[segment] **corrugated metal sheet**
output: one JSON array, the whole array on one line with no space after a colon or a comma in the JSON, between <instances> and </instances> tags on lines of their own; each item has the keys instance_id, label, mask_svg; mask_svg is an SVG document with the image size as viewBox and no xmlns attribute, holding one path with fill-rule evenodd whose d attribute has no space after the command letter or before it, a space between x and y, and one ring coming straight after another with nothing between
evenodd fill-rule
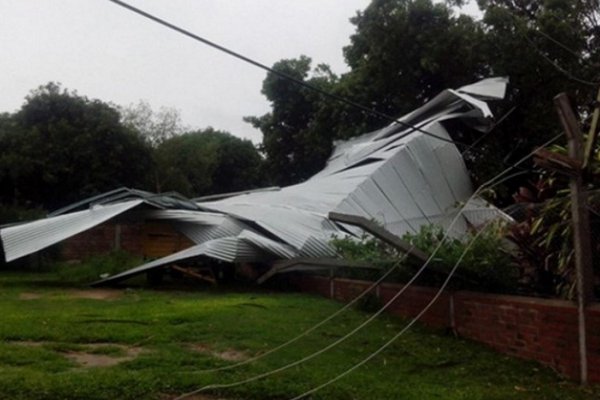
<instances>
[{"instance_id":1,"label":"corrugated metal sheet","mask_svg":"<svg viewBox=\"0 0 600 400\"><path fill-rule=\"evenodd\" d=\"M143 200L135 200L104 206L95 206L88 210L57 216L7 228L0 230L6 261L10 261L38 251L91 228L143 203Z\"/></svg>"},{"instance_id":2,"label":"corrugated metal sheet","mask_svg":"<svg viewBox=\"0 0 600 400\"><path fill-rule=\"evenodd\" d=\"M102 285L123 280L133 276L158 267L171 264L182 261L201 256L205 256L228 262L243 262L264 261L268 259L287 258L293 258L298 255L292 248L278 243L249 231L245 231L236 237L226 237L207 241L179 252L147 263L135 268L96 282L91 285Z\"/></svg>"},{"instance_id":3,"label":"corrugated metal sheet","mask_svg":"<svg viewBox=\"0 0 600 400\"><path fill-rule=\"evenodd\" d=\"M397 235L417 231L423 224L436 223L445 226L459 210L458 205L467 201L473 191L465 164L457 148L451 143L444 122L458 118L475 129L489 129L491 112L485 100L500 98L504 95L506 80L494 78L455 90L446 90L426 104L400 119L437 136L433 137L405 125L394 123L380 130L337 144L324 170L303 183L275 190L252 192L215 201L196 202L192 205L185 199L177 196L157 195L127 189L92 201L115 201L115 196L124 199L137 195L147 203L166 210L150 211L151 218L170 220L176 228L197 244L189 249L150 263L118 276L123 277L177 260L203 255L226 261L248 261L272 258L319 257L336 256L329 243L332 237L357 232L355 228L342 229L340 225L328 220L327 215L332 211L356 215L379 222L388 230ZM467 229L468 223L476 224L504 214L480 201L468 204L460 222L455 225L453 234L459 235ZM66 222L62 226L73 231L80 229L79 224ZM24 245L19 254L24 254L38 246ZM8 247L16 246L12 240ZM32 236L24 239L38 240Z\"/></svg>"}]
</instances>

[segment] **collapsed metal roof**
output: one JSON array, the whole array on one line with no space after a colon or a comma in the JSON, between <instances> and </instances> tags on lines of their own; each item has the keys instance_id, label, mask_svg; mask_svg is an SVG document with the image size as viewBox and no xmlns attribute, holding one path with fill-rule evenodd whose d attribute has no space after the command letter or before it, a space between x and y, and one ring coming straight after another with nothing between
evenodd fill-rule
<instances>
[{"instance_id":1,"label":"collapsed metal roof","mask_svg":"<svg viewBox=\"0 0 600 400\"><path fill-rule=\"evenodd\" d=\"M478 225L503 213L476 197L461 211L459 205L466 203L473 191L466 166L445 125L445 121L458 120L482 132L490 129L492 113L485 101L503 98L507 81L503 78L491 78L455 90L447 89L423 106L399 119L404 124L394 123L380 130L337 143L324 169L305 182L293 186L219 196L192 201L174 193L156 195L152 193L130 189L120 189L79 202L51 214L48 218L2 229L0 233L6 260L10 261L42 249L124 213L130 213L135 209L138 217L170 221L173 226L196 244L192 247L107 278L99 283L117 281L150 269L192 257L205 256L229 262L271 261L281 259L335 257L336 253L329 243L332 237L360 235L359 228L329 220L329 212L355 215L380 222L386 230L400 236L407 232L417 232L422 225L435 223L446 228L459 211L463 214L451 230L454 235L463 234L470 225ZM413 126L436 136L427 135L407 126Z\"/></svg>"}]
</instances>

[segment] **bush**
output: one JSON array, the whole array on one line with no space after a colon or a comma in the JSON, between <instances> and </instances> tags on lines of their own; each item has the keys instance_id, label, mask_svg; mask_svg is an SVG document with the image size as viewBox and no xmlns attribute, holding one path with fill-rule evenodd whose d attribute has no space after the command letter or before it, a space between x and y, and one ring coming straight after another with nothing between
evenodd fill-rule
<instances>
[{"instance_id":1,"label":"bush","mask_svg":"<svg viewBox=\"0 0 600 400\"><path fill-rule=\"evenodd\" d=\"M56 263L55 269L60 281L64 283L78 284L82 283L87 284L100 279L104 276L112 275L132 268L143 263L142 258L120 250L106 254L92 256L76 264L66 262Z\"/></svg>"},{"instance_id":2,"label":"bush","mask_svg":"<svg viewBox=\"0 0 600 400\"><path fill-rule=\"evenodd\" d=\"M342 239L336 238L332 239L330 243L336 250L337 253L347 260L358 261L364 261L379 264L386 264L395 261L401 254L393 247L370 235L364 234L361 238L357 239L351 238L346 238Z\"/></svg>"},{"instance_id":3,"label":"bush","mask_svg":"<svg viewBox=\"0 0 600 400\"><path fill-rule=\"evenodd\" d=\"M479 234L475 231L470 232L461 239L447 237L440 247L431 263L415 282L420 285L438 286L444 281L465 250L470 246L459 266L451 285L455 289L484 290L494 292L516 292L518 285L518 270L510 254L509 244L504 238L504 227L500 224L492 224ZM390 274L386 281L404 283L411 279L423 264L410 257L398 265L403 253L373 237L366 235L359 239L335 239L330 242L344 259L355 261L363 261L381 267L383 271L396 266L397 270ZM432 254L444 238L444 228L433 225L425 225L415 234L404 234L403 239L428 254ZM337 275L345 278L374 280L379 278L383 272L356 268L339 269ZM472 240L476 241L469 245Z\"/></svg>"},{"instance_id":4,"label":"bush","mask_svg":"<svg viewBox=\"0 0 600 400\"><path fill-rule=\"evenodd\" d=\"M471 231L461 239L448 237L442 244L444 233L443 228L433 225L422 226L419 232L415 234L404 234L403 239L409 242L426 253L431 254L442 243L435 256L433 261L440 271L447 273L455 266L465 251L457 272L459 279L453 282L454 288L460 288L498 292L516 292L518 283L518 270L510 254L509 243L505 240L504 224L496 223L485 227L483 232Z\"/></svg>"}]
</instances>

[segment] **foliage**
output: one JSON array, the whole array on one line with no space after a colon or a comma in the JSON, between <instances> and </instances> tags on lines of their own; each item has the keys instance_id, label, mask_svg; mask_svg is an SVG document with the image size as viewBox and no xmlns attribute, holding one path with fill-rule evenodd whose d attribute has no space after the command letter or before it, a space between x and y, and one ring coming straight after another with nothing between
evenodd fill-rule
<instances>
[{"instance_id":1,"label":"foliage","mask_svg":"<svg viewBox=\"0 0 600 400\"><path fill-rule=\"evenodd\" d=\"M560 132L560 128L552 100L560 92L568 92L578 105L581 115L588 115L596 89L577 80L596 81L600 78L597 67L600 60L600 47L596 45L600 37L597 0L547 0L541 1L479 0L479 4L485 14L482 23L486 30L485 41L486 53L492 74L509 76L512 85L507 94L507 101L497 107L496 115L504 115L510 106L515 108L482 144L478 154L471 154L468 160L474 172L477 166L484 166L484 174L474 173L476 184L485 181L502 169L502 163L511 163L521 158ZM535 173L514 180L504 188L499 197L501 204L507 205L511 203L510 195L529 180L534 179Z\"/></svg>"},{"instance_id":2,"label":"foliage","mask_svg":"<svg viewBox=\"0 0 600 400\"><path fill-rule=\"evenodd\" d=\"M190 132L167 139L158 145L155 151L157 167L157 191L169 191L174 190L191 197L217 193L224 193L256 188L262 184L261 168L262 160L256 149L250 141L237 138L225 132L208 129Z\"/></svg>"},{"instance_id":3,"label":"foliage","mask_svg":"<svg viewBox=\"0 0 600 400\"><path fill-rule=\"evenodd\" d=\"M52 284L54 277L50 275L1 274L0 279L0 372L0 398L19 400L28 399L60 400L149 399L171 398L211 383L227 383L259 374L303 357L320 349L364 321L365 313L349 310L286 349L227 373L207 374L198 370L232 364L218 357L223 352L236 352L249 356L259 354L291 338L339 309L338 303L312 296L298 294L256 291L158 291L146 289L113 290L111 300L95 300L77 297L86 292ZM314 400L369 399L418 399L441 398L449 400L492 399L557 399L590 400L598 398L598 388L580 386L564 381L550 370L533 363L500 355L477 344L415 326L366 367L313 395ZM322 383L365 357L403 328L404 321L382 315L333 351L326 352L310 363L253 383L209 393L215 397L233 399L277 399L290 398ZM135 358L115 366L84 368L64 357L66 352L93 352L91 344L104 344L123 349L141 348L142 352ZM28 300L22 298L24 293L39 296Z\"/></svg>"},{"instance_id":4,"label":"foliage","mask_svg":"<svg viewBox=\"0 0 600 400\"><path fill-rule=\"evenodd\" d=\"M58 262L51 269L55 270L59 281L63 283L74 284L87 284L98 280L105 275L113 275L135 267L143 263L143 261L140 257L134 256L124 251L120 250L111 252L107 254L95 255L87 258L80 263Z\"/></svg>"},{"instance_id":5,"label":"foliage","mask_svg":"<svg viewBox=\"0 0 600 400\"><path fill-rule=\"evenodd\" d=\"M333 238L330 243L341 257L347 260L358 261L366 261L374 263L379 263L381 262L388 263L398 258L400 254L395 248L368 234L363 234L360 238L356 239L351 237L343 238Z\"/></svg>"},{"instance_id":6,"label":"foliage","mask_svg":"<svg viewBox=\"0 0 600 400\"><path fill-rule=\"evenodd\" d=\"M166 140L183 133L186 129L182 126L181 117L179 111L173 108L161 107L158 111L154 111L151 106L147 101L140 100L137 104L131 104L126 107L119 107L119 111L121 115L122 123L129 128L136 131L155 148L157 146Z\"/></svg>"},{"instance_id":7,"label":"foliage","mask_svg":"<svg viewBox=\"0 0 600 400\"><path fill-rule=\"evenodd\" d=\"M111 106L98 100L92 100L62 88L58 84L50 83L32 92L18 112L12 115L4 115L0 124L0 146L3 150L0 156L0 202L29 208L42 207L46 209L54 209L79 199L123 186L145 187L146 175L152 164L150 150L138 136L120 123L118 111Z\"/></svg>"},{"instance_id":8,"label":"foliage","mask_svg":"<svg viewBox=\"0 0 600 400\"><path fill-rule=\"evenodd\" d=\"M331 123L332 119L324 113L321 107L323 100L320 95L309 89L269 73L263 83L262 92L271 103L273 111L260 117L246 117L245 120L263 132L262 150L266 156L266 167L268 175L274 184L287 185L303 181L321 169L332 149ZM273 69L306 83L324 90L330 90L337 79L324 64L311 69L311 59L305 56L299 58L282 60L274 64Z\"/></svg>"},{"instance_id":9,"label":"foliage","mask_svg":"<svg viewBox=\"0 0 600 400\"><path fill-rule=\"evenodd\" d=\"M454 16L452 10L442 3L435 4L429 0L373 0L369 6L351 19L357 30L350 38L351 44L344 48L344 54L351 71L341 78L341 85L346 87L347 93L355 100L391 116L397 116L412 111L448 87L458 87L488 75L489 71L482 48L483 29L469 16ZM346 109L349 119L345 119L345 128L355 134L378 128L389 123L376 117ZM359 132L353 130L356 126L361 127Z\"/></svg>"},{"instance_id":10,"label":"foliage","mask_svg":"<svg viewBox=\"0 0 600 400\"><path fill-rule=\"evenodd\" d=\"M505 239L505 227L503 223L490 223L479 231L470 231L465 237L459 238L448 237L444 241L445 230L439 226L431 225L423 225L417 234L407 233L402 238L428 254L432 254L436 248L440 247L435 255L434 261L444 270L448 272L460 261L458 272L465 280L462 284L474 289L507 292L516 292L517 286L518 272L511 258L511 251Z\"/></svg>"},{"instance_id":11,"label":"foliage","mask_svg":"<svg viewBox=\"0 0 600 400\"><path fill-rule=\"evenodd\" d=\"M398 261L403 255L398 250L382 241L368 234L364 234L359 238L350 237L338 238L334 238L330 240L330 244L336 251L340 257L346 260L353 261L363 262L382 269L350 268L341 268L336 271L336 276L344 278L363 280L375 280L379 278L383 272L391 268L396 268L388 277L389 281L403 282L409 279L414 271L405 264L399 264ZM366 305L360 304L358 308L367 311L374 299L365 299Z\"/></svg>"},{"instance_id":12,"label":"foliage","mask_svg":"<svg viewBox=\"0 0 600 400\"><path fill-rule=\"evenodd\" d=\"M483 232L472 231L460 239L450 237L443 241L444 229L435 225L425 225L416 233L406 233L402 239L430 255L439 246L432 263L419 278L418 283L426 285L440 285L465 252L452 285L456 288L466 288L476 290L486 290L494 292L517 292L518 271L511 257L511 250L504 238L505 228L503 224L495 223L487 226ZM384 270L393 267L397 267L397 271L389 276L391 281L404 282L411 278L422 265L409 257L401 265L397 265L401 253L377 239L369 236L364 236L358 240L349 238L332 240L332 245L344 259L359 261L364 261L380 265ZM358 279L376 279L382 273L346 271L342 275Z\"/></svg>"},{"instance_id":13,"label":"foliage","mask_svg":"<svg viewBox=\"0 0 600 400\"><path fill-rule=\"evenodd\" d=\"M6 224L20 222L30 221L44 217L45 213L42 209L37 208L33 209L10 205L0 204L0 226Z\"/></svg>"},{"instance_id":14,"label":"foliage","mask_svg":"<svg viewBox=\"0 0 600 400\"><path fill-rule=\"evenodd\" d=\"M542 176L536 181L520 189L514 198L524 211L518 223L512 228L508 237L518 246L519 253L517 258L524 278L523 284L535 292L545 296L560 297L573 299L576 293L575 265L572 226L571 201L566 178L553 174ZM590 181L588 196L588 204L590 211L590 234L594 255L598 254L600 247L595 239L600 237L600 213L600 193L594 189L598 185ZM596 257L592 257L595 276L600 277L600 260ZM564 152L562 148L555 148L555 151ZM596 161L590 167L597 168ZM600 286L596 281L597 291Z\"/></svg>"},{"instance_id":15,"label":"foliage","mask_svg":"<svg viewBox=\"0 0 600 400\"><path fill-rule=\"evenodd\" d=\"M310 66L310 59L304 56L275 63L274 67L298 79L392 116L399 116L416 108L445 88L461 86L489 76L507 76L511 82L506 101L491 105L496 116L505 118L495 129L464 156L476 186L488 180L506 167L558 133L560 129L551 101L557 93L565 91L574 96L581 115L588 115L595 89L581 81L597 81L600 62L600 33L598 0L547 0L541 1L479 0L484 19L478 20L456 13L449 5L429 0L373 0L365 10L361 11L351 20L356 28L344 53L350 71L339 76L328 73L320 77ZM272 105L272 111L263 117L247 119L263 132L263 148L267 157L268 172L277 184L299 183L323 167L334 140L348 138L385 126L390 122L318 94L268 73L263 85L263 92ZM510 205L510 194L531 177L525 175L503 184L495 190L496 202L500 205ZM481 137L481 133L462 125L453 127L453 139L469 145Z\"/></svg>"},{"instance_id":16,"label":"foliage","mask_svg":"<svg viewBox=\"0 0 600 400\"><path fill-rule=\"evenodd\" d=\"M350 39L352 44L344 49L345 59L352 70L338 78L323 64L312 70L310 57L301 56L297 59L282 60L274 64L273 68L319 88L353 100L381 112L394 116L410 111L443 89L469 83L485 75L487 71L480 48L482 30L469 16L454 17L450 9L442 4L434 4L429 0L418 1L398 0L376 0L351 20L357 31ZM263 149L266 155L270 173L276 183L285 184L301 182L322 168L336 139L345 139L387 125L390 121L360 111L350 106L319 94L269 73L263 83L263 93L272 104L272 110L268 115L246 119L263 132Z\"/></svg>"}]
</instances>

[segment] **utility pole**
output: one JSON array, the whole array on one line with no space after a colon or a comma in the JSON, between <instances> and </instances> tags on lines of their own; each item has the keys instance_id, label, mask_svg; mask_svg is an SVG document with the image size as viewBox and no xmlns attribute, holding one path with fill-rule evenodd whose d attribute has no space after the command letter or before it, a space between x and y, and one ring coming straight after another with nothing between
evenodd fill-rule
<instances>
[{"instance_id":1,"label":"utility pole","mask_svg":"<svg viewBox=\"0 0 600 400\"><path fill-rule=\"evenodd\" d=\"M568 147L569 157L575 168L570 175L571 210L572 214L573 242L575 252L578 317L580 367L580 380L582 384L587 384L588 380L586 325L586 307L593 299L593 281L592 250L590 234L589 213L587 206L587 195L583 183L584 163L587 164L589 154L584 155L583 136L578 123L578 119L570 104L566 94L562 93L553 98L562 125L568 138ZM595 136L595 132L590 132L590 136ZM588 138L592 144L594 138Z\"/></svg>"}]
</instances>

